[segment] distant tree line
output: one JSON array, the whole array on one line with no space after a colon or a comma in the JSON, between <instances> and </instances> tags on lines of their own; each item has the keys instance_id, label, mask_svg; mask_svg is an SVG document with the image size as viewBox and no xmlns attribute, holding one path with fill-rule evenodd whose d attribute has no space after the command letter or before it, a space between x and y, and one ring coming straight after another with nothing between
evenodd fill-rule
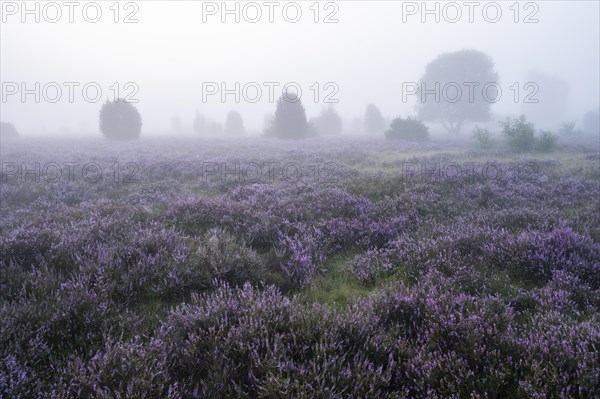
<instances>
[{"instance_id":1,"label":"distant tree line","mask_svg":"<svg viewBox=\"0 0 600 399\"><path fill-rule=\"evenodd\" d=\"M423 122L440 123L450 134L458 134L467 124L490 121L492 102L484 98L481 89L469 93L466 87L459 87L467 82L477 88L488 83L498 83L498 75L494 70L494 63L488 55L476 50L462 50L441 54L426 65L424 73L412 94L417 96L416 117L386 119L375 104L367 104L362 121L358 116L349 126L347 130L386 138L419 141L427 140L429 136L428 128ZM292 93L284 93L277 101L274 114L265 120L264 136L285 139L301 139L317 136L338 136L344 129L343 121L333 105L324 106L318 115L308 119L300 98ZM120 99L103 103L99 115L100 132L108 139L135 139L141 136L142 118L135 105ZM237 137L245 135L246 131L242 117L239 112L232 110L227 114L224 125L209 119L196 110L191 129L196 135L207 136ZM548 102L547 109L533 107L531 112L545 115L549 112L556 116L562 113L569 89L568 84L560 79L532 71L531 79L540 81L551 96L561 98ZM597 134L600 129L600 111L596 109L585 114L582 119L581 128L577 127L575 121L563 122L558 134L566 136L576 135L583 131L589 134ZM0 138L18 137L18 131L11 123L2 122L0 126ZM481 146L491 145L490 136L481 128L476 128L474 135ZM172 133L179 134L186 130L180 118L173 116L170 124ZM529 131L519 119L504 123L503 130L510 133L513 125L518 127L518 131ZM440 98L440 94L446 96L453 88L458 96L452 101L446 98ZM540 133L540 140L544 137L551 143L552 137ZM527 148L530 144L515 144L516 148ZM523 139L528 134L522 134L517 140Z\"/></svg>"}]
</instances>

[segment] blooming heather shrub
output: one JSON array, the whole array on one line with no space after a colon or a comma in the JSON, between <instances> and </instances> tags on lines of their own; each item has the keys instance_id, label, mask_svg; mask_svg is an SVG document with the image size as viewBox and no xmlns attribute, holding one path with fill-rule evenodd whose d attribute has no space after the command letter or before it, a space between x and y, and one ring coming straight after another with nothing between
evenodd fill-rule
<instances>
[{"instance_id":1,"label":"blooming heather shrub","mask_svg":"<svg viewBox=\"0 0 600 399\"><path fill-rule=\"evenodd\" d=\"M27 270L15 263L11 263L0 267L0 301L10 302L19 298L27 297L33 295L38 295L43 296L51 294L57 288L60 283L60 279L45 265L41 265Z\"/></svg>"},{"instance_id":2,"label":"blooming heather shrub","mask_svg":"<svg viewBox=\"0 0 600 399\"><path fill-rule=\"evenodd\" d=\"M357 301L345 311L336 312L319 305L308 305L283 295L271 286L261 291L247 285L236 290L221 284L211 295L194 296L191 302L175 308L152 337L146 340L136 338L126 343L112 343L89 359L75 359L62 372L59 397L89 395L178 396L228 397L240 395L250 397L341 397L410 398L484 396L490 393L502 397L524 398L558 392L574 392L589 397L598 393L598 355L593 347L598 335L598 319L582 322L572 321L552 311L538 312L532 321L538 334L527 334L528 327L518 323L518 314L500 297L457 294L447 285L451 281L436 273L429 273L413 288L400 285Z\"/></svg>"},{"instance_id":3,"label":"blooming heather shrub","mask_svg":"<svg viewBox=\"0 0 600 399\"><path fill-rule=\"evenodd\" d=\"M115 306L108 298L96 292L91 278L79 277L63 284L51 297L24 299L3 306L0 311L3 322L0 328L0 341L2 345L2 358L14 353L25 368L33 367L32 374L36 374L41 378L49 378L53 373L52 366L56 366L70 354L85 353L98 347L102 341L102 333L115 326Z\"/></svg>"},{"instance_id":4,"label":"blooming heather shrub","mask_svg":"<svg viewBox=\"0 0 600 399\"><path fill-rule=\"evenodd\" d=\"M551 230L560 225L561 221L564 217L562 213L556 209L546 208L548 209L541 209L532 205L524 205L518 208L504 208L495 210L492 214L487 210L476 210L471 214L466 217L461 218L461 223L465 225L473 224L494 226L498 229L505 230L513 233L517 233L527 229L542 230Z\"/></svg>"},{"instance_id":5,"label":"blooming heather shrub","mask_svg":"<svg viewBox=\"0 0 600 399\"><path fill-rule=\"evenodd\" d=\"M129 244L109 248L106 253L106 262L101 262L97 273L107 281L115 298L127 298L128 302L146 300L157 297L169 299L186 297L189 293L208 289L213 278L220 278L233 284L240 284L246 281L259 282L263 275L263 263L257 254L223 230L215 229L209 230L200 238L183 237L174 229L144 229L137 232Z\"/></svg>"},{"instance_id":6,"label":"blooming heather shrub","mask_svg":"<svg viewBox=\"0 0 600 399\"><path fill-rule=\"evenodd\" d=\"M546 310L560 311L561 314L576 319L580 318L583 312L587 312L594 313L600 303L600 290L592 288L576 276L569 272L560 270L556 270L547 285L529 290L521 290L513 301L515 308L529 315L536 313L535 311Z\"/></svg>"},{"instance_id":7,"label":"blooming heather shrub","mask_svg":"<svg viewBox=\"0 0 600 399\"><path fill-rule=\"evenodd\" d=\"M14 232L13 237L3 237L2 244L0 248L1 255L0 260L3 264L15 263L27 267L31 267L46 257L50 255L52 248L57 246L58 240L52 230L40 228L23 228Z\"/></svg>"},{"instance_id":8,"label":"blooming heather shrub","mask_svg":"<svg viewBox=\"0 0 600 399\"><path fill-rule=\"evenodd\" d=\"M569 318L562 315L557 311L550 310L532 317L530 327L526 329L519 328L512 341L519 348L521 353L528 361L523 363L518 369L529 378L520 381L520 392L530 397L540 397L547 396L549 392L565 397L596 397L599 393L600 379L598 375L598 365L600 360L597 349L600 332L597 319L592 321L574 322Z\"/></svg>"},{"instance_id":9,"label":"blooming heather shrub","mask_svg":"<svg viewBox=\"0 0 600 399\"><path fill-rule=\"evenodd\" d=\"M155 342L161 342L164 352L168 357L165 364L170 365L168 372L173 381L178 381L183 392L196 392L205 397L223 397L240 395L255 396L265 394L272 397L327 396L345 388L343 382L349 383L362 364L354 364L337 351L328 332L334 322L328 322L329 312L318 306L307 308L281 295L278 291L271 288L261 292L247 285L242 289L233 291L227 287L222 287L213 295L205 297L196 297L191 304L182 306L175 310L159 331ZM339 375L340 384L333 384L328 378L338 376L337 371L344 366L348 368L345 379L343 374ZM198 364L211 364L211 367L197 367ZM330 355L320 358L315 353L325 355L329 351ZM373 379L365 378L373 384Z\"/></svg>"},{"instance_id":10,"label":"blooming heather shrub","mask_svg":"<svg viewBox=\"0 0 600 399\"><path fill-rule=\"evenodd\" d=\"M134 337L131 341L121 342L108 338L103 349L98 351L88 360L84 357L77 357L68 361L61 372L63 377L54 385L54 393L61 398L90 397L109 397L120 394L126 397L177 397L173 394L177 388L177 383L167 384L167 380L164 375L163 362L166 354L154 351L152 346L147 344L138 337Z\"/></svg>"},{"instance_id":11,"label":"blooming heather shrub","mask_svg":"<svg viewBox=\"0 0 600 399\"><path fill-rule=\"evenodd\" d=\"M524 232L520 234L516 241L516 267L523 267L525 273L532 276L546 280L550 278L554 270L564 270L572 273L583 281L590 284L594 288L600 288L600 244L596 243L590 238L579 235L569 228L555 229L548 233L535 231Z\"/></svg>"},{"instance_id":12,"label":"blooming heather shrub","mask_svg":"<svg viewBox=\"0 0 600 399\"><path fill-rule=\"evenodd\" d=\"M0 394L6 395L6 397L34 397L39 394L43 389L36 387L37 377L36 372L26 365L21 363L15 356L9 354L5 357L0 359Z\"/></svg>"},{"instance_id":13,"label":"blooming heather shrub","mask_svg":"<svg viewBox=\"0 0 600 399\"><path fill-rule=\"evenodd\" d=\"M383 276L392 271L394 266L391 262L389 258L390 257L389 250L385 249L373 249L367 251L363 254L356 256L351 263L351 269L353 274L363 283L372 283L377 278Z\"/></svg>"},{"instance_id":14,"label":"blooming heather shrub","mask_svg":"<svg viewBox=\"0 0 600 399\"><path fill-rule=\"evenodd\" d=\"M511 153L495 149L497 177L483 176L484 164L474 166L474 175L401 176L404 162L449 164L491 154L469 153L455 143L350 142L305 141L302 149L271 141L238 143L153 142L149 139L141 148L94 141L69 151L53 142L15 142L0 148L3 162L98 162L107 167L124 158L140 165L138 184L107 180L93 184L83 181L25 182L3 170L0 201L0 397L303 397L307 398L600 397L598 246L600 242L600 219L597 157L590 158L573 147L561 147L561 162L511 158ZM204 160L228 163L249 161L309 164L337 163L338 181L311 181L307 167L300 182L278 177L270 182L251 183L202 178L201 169Z\"/></svg>"},{"instance_id":15,"label":"blooming heather shrub","mask_svg":"<svg viewBox=\"0 0 600 399\"><path fill-rule=\"evenodd\" d=\"M370 215L362 215L352 219L332 219L324 221L321 228L325 231L327 236L331 238L335 250L339 250L342 248L358 248L381 247L394 238L406 229L407 222L407 218L401 215L389 217L382 217L382 219L375 219Z\"/></svg>"},{"instance_id":16,"label":"blooming heather shrub","mask_svg":"<svg viewBox=\"0 0 600 399\"><path fill-rule=\"evenodd\" d=\"M282 255L283 259L280 265L281 270L290 280L295 285L302 287L307 286L322 267L324 261L326 257L326 237L319 229L311 229L301 228L301 230L292 235L282 234L279 245L278 250Z\"/></svg>"},{"instance_id":17,"label":"blooming heather shrub","mask_svg":"<svg viewBox=\"0 0 600 399\"><path fill-rule=\"evenodd\" d=\"M426 237L420 237L404 234L388 243L384 248L370 250L356 257L351 264L352 274L365 284L373 283L377 278L395 274L399 271L403 271L403 277L414 279L431 268L449 274L453 274L465 267L484 264L488 251L493 251L495 247L490 247L494 241L506 235L504 231L487 228L473 228L462 231L461 226L433 227Z\"/></svg>"},{"instance_id":18,"label":"blooming heather shrub","mask_svg":"<svg viewBox=\"0 0 600 399\"><path fill-rule=\"evenodd\" d=\"M598 320L580 323L544 313L535 319L537 335L528 334L528 329L518 324L509 304L497 297L473 296L453 293L451 281L438 274L430 273L414 288L398 286L365 299L360 299L344 313L336 313L318 305L306 305L284 296L272 287L260 291L248 285L235 290L221 284L213 294L193 297L191 302L175 308L152 338L119 343L110 340L90 358L81 356L70 361L66 367L60 369L54 386L56 397L107 396L123 395L148 397L153 396L201 395L207 397L249 396L324 397L351 395L358 397L459 397L469 394L481 396L490 391L503 397L529 397L533 393L565 392L572 391L589 396L597 393L598 356L592 343L598 336ZM27 392L37 388L14 357L7 359L3 367L3 392Z\"/></svg>"},{"instance_id":19,"label":"blooming heather shrub","mask_svg":"<svg viewBox=\"0 0 600 399\"><path fill-rule=\"evenodd\" d=\"M216 278L234 284L241 284L248 281L258 283L264 275L264 266L262 261L256 253L251 249L245 246L243 242L239 242L236 238L222 229L214 228L208 231L204 236L194 256L194 262L197 262L198 267L206 267L210 273L211 278Z\"/></svg>"}]
</instances>

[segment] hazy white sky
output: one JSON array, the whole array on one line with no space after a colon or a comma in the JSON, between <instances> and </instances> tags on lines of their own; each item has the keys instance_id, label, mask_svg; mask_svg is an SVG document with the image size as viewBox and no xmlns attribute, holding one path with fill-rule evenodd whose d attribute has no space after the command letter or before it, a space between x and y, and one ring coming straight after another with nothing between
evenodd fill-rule
<instances>
[{"instance_id":1,"label":"hazy white sky","mask_svg":"<svg viewBox=\"0 0 600 399\"><path fill-rule=\"evenodd\" d=\"M121 1L118 5L120 23L115 23L114 1L98 1L103 14L97 23L86 22L82 9L87 4L87 18L94 19L95 7L84 1L74 8L73 23L69 22L69 7L58 1L63 16L54 24L44 19L54 19L57 9L44 2L27 1L30 10L39 4L40 22L36 24L33 13L22 23L22 2L1 1L0 71L3 88L0 119L13 122L23 134L55 131L63 126L73 131L97 132L97 112L105 98L113 96L112 85L117 82L123 96L133 91L124 84L134 82L140 90L135 96L146 129L168 129L172 115L178 115L187 126L191 124L195 109L222 122L230 109L236 109L243 115L247 129L259 131L266 113L274 111L275 104L270 103L266 85L259 102L252 103L242 98L238 105L230 94L224 104L218 94L203 102L202 93L203 82L225 82L231 90L235 83L297 82L303 90L302 100L310 117L319 113L325 96L334 90L322 87L330 81L339 86L337 110L347 119L362 115L367 103L376 103L386 116L412 115L415 101L402 102L402 82L418 82L427 63L440 53L465 49L477 49L486 53L494 60L503 92L503 99L492 107L497 114L518 113L522 104L515 104L509 87L516 82L524 85L527 73L534 69L567 80L571 85L568 106L569 117L576 119L599 104L599 1L551 1L525 2L502 1L488 7L489 2L480 2L472 8L474 22L470 23L468 2L456 2L463 15L457 23L451 23L443 18L455 18L457 9L445 2L429 2L431 8L438 4L441 20L437 24L432 13L423 23L421 2L383 1L322 1L315 7L313 0L297 2L303 14L298 23L289 23L284 18L284 5L289 19L295 18L295 5L280 1L273 11L274 23L269 22L269 4L259 1L254 3L227 1L230 10L238 3L241 21L236 23L233 15L227 15L225 24L221 20L222 2L178 1ZM39 105L31 94L23 104L20 94L6 95L13 82L34 89L36 81L42 86L54 81L62 86L62 96L56 104L42 98ZM94 104L84 100L81 89L87 82L97 82L102 90L102 100ZM78 82L71 104L65 82ZM315 81L320 84L320 103L314 103ZM245 21L256 16L257 5L263 16L256 24ZM127 24L121 21L132 12L139 22ZM497 7L503 12L498 22L492 23ZM338 23L324 23L322 19L332 14ZM538 19L538 23L523 23L527 16ZM316 7L319 11L319 23L314 22ZM414 5L419 8L415 16L410 14ZM48 88L48 97L54 97L54 89ZM278 97L282 90L280 85L275 92Z\"/></svg>"}]
</instances>

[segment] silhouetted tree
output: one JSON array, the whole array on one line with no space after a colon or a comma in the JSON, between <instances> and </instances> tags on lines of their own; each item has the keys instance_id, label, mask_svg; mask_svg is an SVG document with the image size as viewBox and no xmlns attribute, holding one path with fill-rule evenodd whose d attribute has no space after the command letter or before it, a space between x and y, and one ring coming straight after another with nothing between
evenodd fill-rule
<instances>
[{"instance_id":1,"label":"silhouetted tree","mask_svg":"<svg viewBox=\"0 0 600 399\"><path fill-rule=\"evenodd\" d=\"M494 69L493 61L485 54L476 50L462 50L460 51L441 54L427 65L425 72L419 83L418 94L418 115L421 120L441 123L449 132L458 133L464 124L470 122L487 122L491 116L490 109L492 101L496 100L497 93L495 93L493 88L483 89L487 83L497 84L498 76ZM469 85L479 84L473 88L472 94Z\"/></svg>"},{"instance_id":2,"label":"silhouetted tree","mask_svg":"<svg viewBox=\"0 0 600 399\"><path fill-rule=\"evenodd\" d=\"M171 119L171 131L174 133L182 133L184 129L183 128L183 124L181 120L178 116L173 116Z\"/></svg>"},{"instance_id":3,"label":"silhouetted tree","mask_svg":"<svg viewBox=\"0 0 600 399\"><path fill-rule=\"evenodd\" d=\"M140 136L142 123L140 114L136 108L131 104L121 99L112 102L107 100L101 108L99 117L100 121L100 130L106 138L113 139L135 139Z\"/></svg>"},{"instance_id":4,"label":"silhouetted tree","mask_svg":"<svg viewBox=\"0 0 600 399\"><path fill-rule=\"evenodd\" d=\"M0 122L0 137L3 138L15 138L19 136L18 132L12 123L8 122Z\"/></svg>"},{"instance_id":5,"label":"silhouetted tree","mask_svg":"<svg viewBox=\"0 0 600 399\"><path fill-rule=\"evenodd\" d=\"M348 123L349 126L348 131L353 134L361 134L365 132L364 122L360 117L356 116Z\"/></svg>"},{"instance_id":6,"label":"silhouetted tree","mask_svg":"<svg viewBox=\"0 0 600 399\"><path fill-rule=\"evenodd\" d=\"M193 122L193 130L195 134L205 134L206 130L206 121L203 115L202 116L198 110L196 110L195 116Z\"/></svg>"},{"instance_id":7,"label":"silhouetted tree","mask_svg":"<svg viewBox=\"0 0 600 399\"><path fill-rule=\"evenodd\" d=\"M243 120L240 114L236 111L232 110L228 114L226 119L224 131L226 135L231 136L235 136L244 135L246 132L243 124Z\"/></svg>"},{"instance_id":8,"label":"silhouetted tree","mask_svg":"<svg viewBox=\"0 0 600 399\"><path fill-rule=\"evenodd\" d=\"M308 125L305 110L299 98L294 94L289 93L282 95L277 102L276 109L272 124L264 132L265 136L282 138L299 139L307 137L308 129Z\"/></svg>"},{"instance_id":9,"label":"silhouetted tree","mask_svg":"<svg viewBox=\"0 0 600 399\"><path fill-rule=\"evenodd\" d=\"M368 104L365 111L364 124L364 129L367 134L380 134L384 131L385 127L385 122L383 117L379 109L373 104Z\"/></svg>"},{"instance_id":10,"label":"silhouetted tree","mask_svg":"<svg viewBox=\"0 0 600 399\"><path fill-rule=\"evenodd\" d=\"M337 135L341 133L343 124L342 120L336 111L334 107L330 105L329 107L323 108L319 116L311 119L311 123L314 127L316 134L321 136L330 135Z\"/></svg>"},{"instance_id":11,"label":"silhouetted tree","mask_svg":"<svg viewBox=\"0 0 600 399\"><path fill-rule=\"evenodd\" d=\"M272 125L274 120L274 115L273 113L269 113L264 115L263 120L264 125L265 129L266 129Z\"/></svg>"},{"instance_id":12,"label":"silhouetted tree","mask_svg":"<svg viewBox=\"0 0 600 399\"><path fill-rule=\"evenodd\" d=\"M596 109L587 113L583 116L582 125L584 131L589 134L598 134L600 131L600 109Z\"/></svg>"}]
</instances>

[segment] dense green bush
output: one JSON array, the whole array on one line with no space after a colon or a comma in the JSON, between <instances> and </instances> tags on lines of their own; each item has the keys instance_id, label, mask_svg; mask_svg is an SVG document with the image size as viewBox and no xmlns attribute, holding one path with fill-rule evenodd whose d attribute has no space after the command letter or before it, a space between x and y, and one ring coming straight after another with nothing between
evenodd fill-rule
<instances>
[{"instance_id":1,"label":"dense green bush","mask_svg":"<svg viewBox=\"0 0 600 399\"><path fill-rule=\"evenodd\" d=\"M547 131L541 130L539 135L536 139L536 144L535 148L541 152L550 152L554 150L558 141L558 137L551 132Z\"/></svg>"},{"instance_id":2,"label":"dense green bush","mask_svg":"<svg viewBox=\"0 0 600 399\"><path fill-rule=\"evenodd\" d=\"M473 138L477 147L483 149L489 149L493 147L494 143L491 134L488 129L476 126L473 132Z\"/></svg>"},{"instance_id":3,"label":"dense green bush","mask_svg":"<svg viewBox=\"0 0 600 399\"><path fill-rule=\"evenodd\" d=\"M100 129L102 133L106 138L120 140L136 139L140 136L142 123L141 117L137 109L131 104L122 99L118 99L113 102L108 101L103 105L100 111Z\"/></svg>"},{"instance_id":4,"label":"dense green bush","mask_svg":"<svg viewBox=\"0 0 600 399\"><path fill-rule=\"evenodd\" d=\"M429 137L428 127L424 123L419 120L409 117L405 119L398 117L391 122L390 127L386 130L385 135L387 139L392 139L394 140L399 139L411 141L426 141Z\"/></svg>"},{"instance_id":5,"label":"dense green bush","mask_svg":"<svg viewBox=\"0 0 600 399\"><path fill-rule=\"evenodd\" d=\"M518 118L507 118L506 121L500 123L506 144L513 150L517 152L525 152L533 149L535 142L535 129L533 123L527 122L526 117L522 115Z\"/></svg>"}]
</instances>

